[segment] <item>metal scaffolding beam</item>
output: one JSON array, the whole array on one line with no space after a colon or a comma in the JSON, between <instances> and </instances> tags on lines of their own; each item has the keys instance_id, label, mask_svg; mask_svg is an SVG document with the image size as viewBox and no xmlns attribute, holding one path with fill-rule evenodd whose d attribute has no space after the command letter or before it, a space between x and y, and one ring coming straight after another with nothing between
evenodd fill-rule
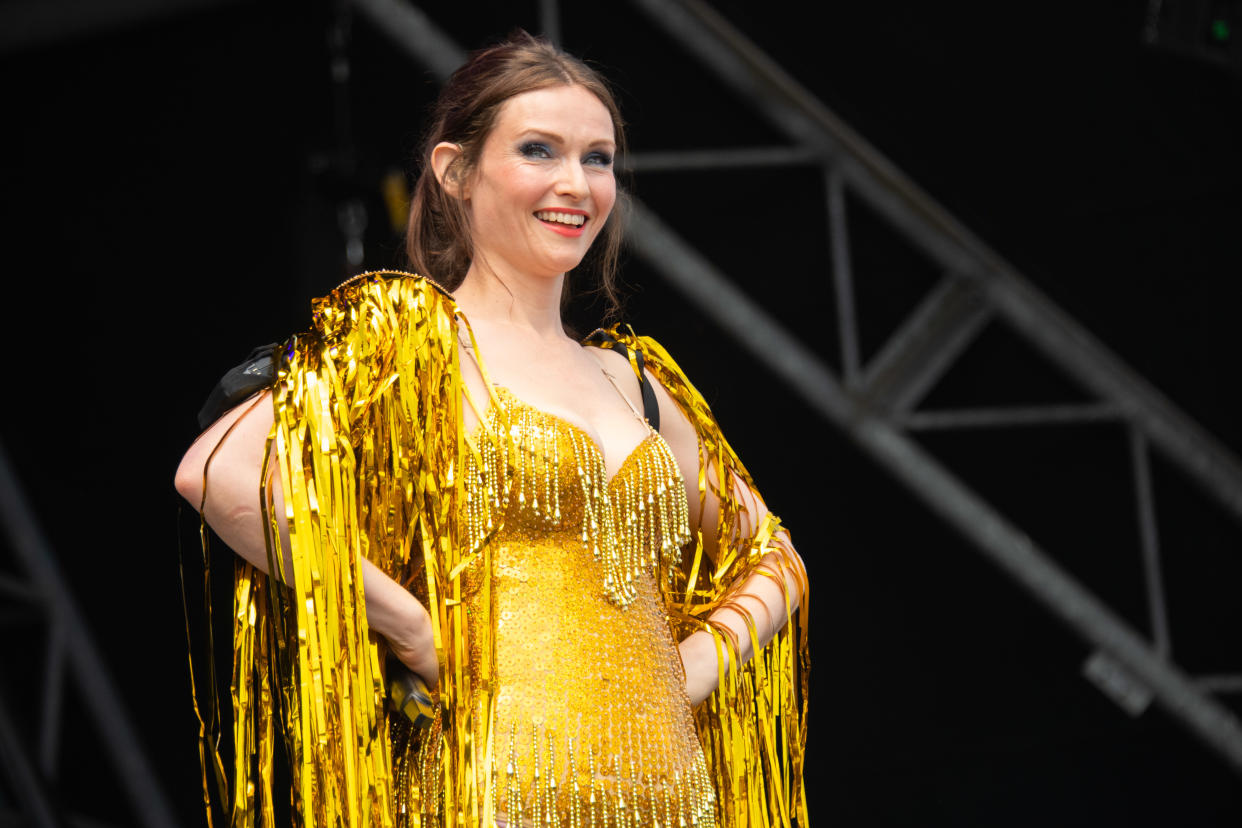
<instances>
[{"instance_id":1,"label":"metal scaffolding beam","mask_svg":"<svg viewBox=\"0 0 1242 828\"><path fill-rule=\"evenodd\" d=\"M21 741L4 699L0 697L0 763L5 769L15 795L28 823L41 828L61 828L61 823L52 804L51 798ZM15 824L23 824L20 815L15 815Z\"/></svg>"},{"instance_id":2,"label":"metal scaffolding beam","mask_svg":"<svg viewBox=\"0 0 1242 828\"><path fill-rule=\"evenodd\" d=\"M74 678L83 704L95 726L121 788L129 800L138 824L148 828L172 828L177 824L152 767L148 761L112 677L91 636L85 620L59 568L56 557L36 521L2 444L0 444L0 516L9 544L29 580L26 594L18 597L33 602L48 630L48 647L39 744L37 750L22 746L0 697L0 749L21 793L28 818L41 827L60 825L51 802L41 794L46 782L53 780L63 701L63 679L66 672Z\"/></svg>"},{"instance_id":3,"label":"metal scaffolding beam","mask_svg":"<svg viewBox=\"0 0 1242 828\"><path fill-rule=\"evenodd\" d=\"M870 409L890 417L911 410L943 375L981 331L991 315L986 299L973 282L946 277L932 290L872 359L856 384L858 395Z\"/></svg>"},{"instance_id":4,"label":"metal scaffolding beam","mask_svg":"<svg viewBox=\"0 0 1242 828\"><path fill-rule=\"evenodd\" d=\"M661 273L754 356L782 379L817 412L833 422L943 519L973 542L984 554L1059 619L1093 645L1105 651L1149 688L1168 710L1242 775L1242 726L1228 709L1199 689L1196 684L1028 538L903 433L850 396L818 358L750 300L743 297L730 281L644 208L635 210L634 232L645 237L636 249L649 266Z\"/></svg>"},{"instance_id":5,"label":"metal scaffolding beam","mask_svg":"<svg viewBox=\"0 0 1242 828\"><path fill-rule=\"evenodd\" d=\"M849 189L948 275L867 366L858 366L853 319L844 319L842 359L852 416L837 423L863 447L1073 629L1096 646L1110 664L1111 694L1122 704L1117 687L1137 680L1144 686L1130 699L1152 695L1242 774L1242 727L1230 711L1206 693L1209 687L1232 688L1233 682L1189 679L1170 659L1171 643L1162 579L1148 453L1153 446L1237 518L1242 520L1242 462L1069 317L745 37L702 0L633 0L658 26L701 61L788 138L795 149L819 152L829 184L829 220L838 306L853 312L842 190ZM987 427L1112 420L1125 420L1129 430L1143 573L1154 645L1147 642L1026 539L986 509L986 505L916 447L896 427ZM1002 320L1099 399L1095 404L1002 411L922 412L910 411L991 316ZM1101 684L1103 668L1087 674ZM738 340L746 343L749 332L741 327ZM1146 702L1127 706L1135 714Z\"/></svg>"},{"instance_id":6,"label":"metal scaffolding beam","mask_svg":"<svg viewBox=\"0 0 1242 828\"><path fill-rule=\"evenodd\" d=\"M686 168L818 163L824 167L834 283L841 326L844 381L645 206L635 200L630 238L635 251L827 420L832 422L1054 615L1097 649L1087 673L1136 714L1151 696L1242 775L1242 724L1209 693L1242 685L1238 676L1189 677L1171 661L1146 450L1152 445L1242 519L1242 464L1030 284L701 0L633 0L656 24L695 55L790 139L791 148L694 152L682 155ZM1156 643L1150 643L979 496L919 447L902 429L1035 425L1122 419L1130 425L1144 570ZM1100 399L1099 403L996 411L916 412L912 409L991 317L1003 320ZM859 363L844 193L848 188L948 275L867 366ZM425 18L416 38L385 22L408 14L401 0L355 0L360 8L416 58L444 78L458 63L445 57L463 52ZM637 154L632 166L639 171L669 171L678 156L670 153ZM425 53L414 41L431 44Z\"/></svg>"},{"instance_id":7,"label":"metal scaffolding beam","mask_svg":"<svg viewBox=\"0 0 1242 828\"><path fill-rule=\"evenodd\" d=\"M1012 265L1008 264L723 18L700 0L631 0L659 26L693 54L799 147L817 149L824 163L843 177L846 185L945 272L976 281L988 295L992 309L1089 390L1130 412L1146 439L1242 520L1242 462L1021 276Z\"/></svg>"}]
</instances>

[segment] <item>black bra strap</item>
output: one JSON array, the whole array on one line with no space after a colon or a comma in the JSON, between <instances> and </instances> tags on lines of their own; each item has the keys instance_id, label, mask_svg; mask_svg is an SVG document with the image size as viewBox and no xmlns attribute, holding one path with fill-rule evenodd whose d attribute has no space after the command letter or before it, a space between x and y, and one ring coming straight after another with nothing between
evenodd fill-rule
<instances>
[{"instance_id":1,"label":"black bra strap","mask_svg":"<svg viewBox=\"0 0 1242 828\"><path fill-rule=\"evenodd\" d=\"M632 354L634 363L637 365L643 406L643 415L654 430L660 431L660 417L658 401L651 383L645 372L645 360L641 350L635 349ZM612 349L629 359L631 358L630 350L621 342L604 329L598 329L583 341L587 344Z\"/></svg>"}]
</instances>

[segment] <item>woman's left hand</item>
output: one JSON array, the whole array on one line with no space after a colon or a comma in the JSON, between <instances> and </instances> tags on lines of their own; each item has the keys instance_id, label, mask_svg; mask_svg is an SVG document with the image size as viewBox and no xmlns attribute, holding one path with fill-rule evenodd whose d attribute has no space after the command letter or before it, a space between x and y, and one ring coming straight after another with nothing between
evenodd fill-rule
<instances>
[{"instance_id":1,"label":"woman's left hand","mask_svg":"<svg viewBox=\"0 0 1242 828\"><path fill-rule=\"evenodd\" d=\"M686 692L692 706L697 706L717 689L718 681L718 655L715 639L711 633L704 631L697 631L678 644L686 678Z\"/></svg>"}]
</instances>

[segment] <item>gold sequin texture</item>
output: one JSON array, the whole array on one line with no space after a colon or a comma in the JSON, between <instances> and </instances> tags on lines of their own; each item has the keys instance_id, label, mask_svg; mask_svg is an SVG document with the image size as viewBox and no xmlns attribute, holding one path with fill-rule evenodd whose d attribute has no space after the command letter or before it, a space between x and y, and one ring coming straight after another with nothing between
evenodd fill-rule
<instances>
[{"instance_id":1,"label":"gold sequin texture","mask_svg":"<svg viewBox=\"0 0 1242 828\"><path fill-rule=\"evenodd\" d=\"M716 524L689 531L685 490L663 438L651 433L609 481L598 449L585 434L498 389L479 431L464 432L458 335L462 322L450 297L419 276L385 271L362 276L315 303L313 329L288 341L280 353L272 399L275 421L265 458L266 479L279 481L290 531L291 587L280 586L247 564L238 563L233 611L232 756L224 754L215 697L196 704L208 825L274 826L276 802L290 802L290 790L274 790L273 755L289 756L294 820L302 826L463 826L806 826L803 774L808 669L806 576L776 516L746 514L754 483L722 435L706 403L658 343L614 328L615 338L644 356L648 369L699 434L698 515L710 495L721 504ZM438 718L419 731L384 704L383 642L368 629L360 568L363 557L409 589L427 606L441 665ZM710 619L722 607L750 616L731 590L754 575L798 583L801 599L787 626L739 667L736 642ZM729 662L716 693L690 711L675 643L698 629L710 631ZM270 487L257 483L267 511L269 563L275 572L283 561Z\"/></svg>"},{"instance_id":2,"label":"gold sequin texture","mask_svg":"<svg viewBox=\"0 0 1242 828\"><path fill-rule=\"evenodd\" d=\"M509 736L498 760L506 779L496 798L497 819L561 826L714 825L714 795L685 693L679 657L659 600L654 575L659 560L678 567L681 546L689 540L687 505L681 476L667 443L653 431L637 445L610 481L599 449L579 428L531 407L501 387L477 438L484 447L508 434L511 462L495 463L486 449L465 466L468 538L487 539L492 548L491 602L495 620L494 732ZM467 617L483 618L480 565L465 573ZM471 673L480 672L481 651L471 652Z\"/></svg>"}]
</instances>

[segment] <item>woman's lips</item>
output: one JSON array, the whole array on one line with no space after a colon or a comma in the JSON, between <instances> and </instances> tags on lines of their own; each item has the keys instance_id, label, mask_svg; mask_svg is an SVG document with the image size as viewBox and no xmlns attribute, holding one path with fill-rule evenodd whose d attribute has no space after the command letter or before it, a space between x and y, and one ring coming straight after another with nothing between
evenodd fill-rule
<instances>
[{"instance_id":1,"label":"woman's lips","mask_svg":"<svg viewBox=\"0 0 1242 828\"><path fill-rule=\"evenodd\" d=\"M584 211L568 209L560 210L544 210L536 211L534 215L542 224L552 231L565 236L576 237L581 235L589 217Z\"/></svg>"}]
</instances>

